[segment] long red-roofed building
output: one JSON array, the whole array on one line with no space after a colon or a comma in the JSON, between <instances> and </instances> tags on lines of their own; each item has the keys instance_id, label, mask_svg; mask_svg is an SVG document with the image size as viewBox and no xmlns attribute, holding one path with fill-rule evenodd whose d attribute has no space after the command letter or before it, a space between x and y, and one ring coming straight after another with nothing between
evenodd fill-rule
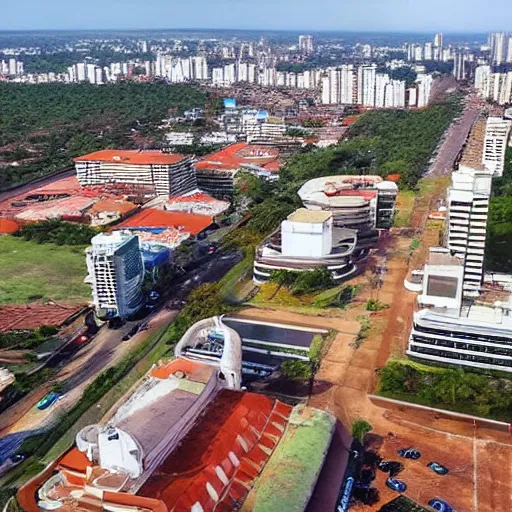
<instances>
[{"instance_id":1,"label":"long red-roofed building","mask_svg":"<svg viewBox=\"0 0 512 512\"><path fill-rule=\"evenodd\" d=\"M280 165L279 158L280 150L274 147L237 143L204 157L195 164L198 187L216 197L230 197L233 193L235 175L241 170L246 170L260 174L273 174L278 172Z\"/></svg>"},{"instance_id":2,"label":"long red-roofed building","mask_svg":"<svg viewBox=\"0 0 512 512\"><path fill-rule=\"evenodd\" d=\"M192 165L193 157L176 154L169 154L158 151L126 150L102 150L74 159L79 184L84 187L109 184L127 184L152 189L156 195L162 195L170 197L188 192L196 188L195 174Z\"/></svg>"}]
</instances>

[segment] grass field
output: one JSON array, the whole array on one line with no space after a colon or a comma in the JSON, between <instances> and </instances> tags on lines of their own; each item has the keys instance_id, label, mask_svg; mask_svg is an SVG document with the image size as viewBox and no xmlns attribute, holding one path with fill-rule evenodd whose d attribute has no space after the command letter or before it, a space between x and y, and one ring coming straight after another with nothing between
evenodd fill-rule
<instances>
[{"instance_id":1,"label":"grass field","mask_svg":"<svg viewBox=\"0 0 512 512\"><path fill-rule=\"evenodd\" d=\"M0 234L0 303L25 303L37 300L50 300L81 303L90 300L90 288L83 283L86 273L84 247L75 247L59 246L52 244L39 244L11 236Z\"/></svg>"}]
</instances>

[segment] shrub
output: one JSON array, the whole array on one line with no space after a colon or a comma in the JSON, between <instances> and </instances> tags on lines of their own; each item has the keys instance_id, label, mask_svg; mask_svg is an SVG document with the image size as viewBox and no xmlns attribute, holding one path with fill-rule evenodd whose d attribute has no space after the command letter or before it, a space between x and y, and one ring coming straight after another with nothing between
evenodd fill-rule
<instances>
[{"instance_id":1,"label":"shrub","mask_svg":"<svg viewBox=\"0 0 512 512\"><path fill-rule=\"evenodd\" d=\"M380 392L386 396L395 396L400 399L409 396L414 400L422 404L448 408L485 417L489 416L505 419L511 419L512 403L512 380L463 370L459 368L455 369L434 367L423 365L409 361L395 360L389 362L380 372Z\"/></svg>"},{"instance_id":2,"label":"shrub","mask_svg":"<svg viewBox=\"0 0 512 512\"><path fill-rule=\"evenodd\" d=\"M353 438L357 440L361 443L363 443L365 436L373 429L372 425L367 422L366 420L362 419L356 419L352 424L351 430L351 434Z\"/></svg>"},{"instance_id":3,"label":"shrub","mask_svg":"<svg viewBox=\"0 0 512 512\"><path fill-rule=\"evenodd\" d=\"M310 346L309 353L309 358L313 364L319 364L322 354L324 343L324 339L322 335L316 334L313 338Z\"/></svg>"},{"instance_id":4,"label":"shrub","mask_svg":"<svg viewBox=\"0 0 512 512\"><path fill-rule=\"evenodd\" d=\"M377 300L372 298L367 301L366 306L365 306L367 311L376 312L380 311L389 307L388 305L381 302Z\"/></svg>"},{"instance_id":5,"label":"shrub","mask_svg":"<svg viewBox=\"0 0 512 512\"><path fill-rule=\"evenodd\" d=\"M282 363L280 370L282 375L291 379L298 380L306 380L312 378L312 364L308 361L304 361L290 360Z\"/></svg>"}]
</instances>

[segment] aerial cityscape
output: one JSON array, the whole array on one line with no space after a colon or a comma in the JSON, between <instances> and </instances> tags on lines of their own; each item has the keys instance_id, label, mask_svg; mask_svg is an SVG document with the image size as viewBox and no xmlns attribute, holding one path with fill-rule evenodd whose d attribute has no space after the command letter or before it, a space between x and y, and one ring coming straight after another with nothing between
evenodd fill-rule
<instances>
[{"instance_id":1,"label":"aerial cityscape","mask_svg":"<svg viewBox=\"0 0 512 512\"><path fill-rule=\"evenodd\" d=\"M510 5L474 5L452 19L441 16L442 6L401 11L393 0L387 11L366 1L368 27L363 31L356 3L337 31L338 9L323 0L308 19L302 0L295 7L286 0L241 8L224 1L176 6L174 22L161 0L150 0L153 20L135 3L110 24L116 5L77 6L75 23L60 0L49 1L50 26L38 3L31 0L8 9L0 28L0 505L5 512L153 512L512 512L512 29L500 29L499 20L512 16ZM275 17L265 25L260 20L276 8Z\"/></svg>"}]
</instances>

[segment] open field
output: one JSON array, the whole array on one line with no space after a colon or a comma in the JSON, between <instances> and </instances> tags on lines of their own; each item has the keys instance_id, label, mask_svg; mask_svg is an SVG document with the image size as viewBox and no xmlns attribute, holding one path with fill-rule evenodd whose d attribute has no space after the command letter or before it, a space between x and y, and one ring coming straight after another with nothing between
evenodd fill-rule
<instances>
[{"instance_id":1,"label":"open field","mask_svg":"<svg viewBox=\"0 0 512 512\"><path fill-rule=\"evenodd\" d=\"M59 246L52 244L39 244L11 236L1 234L0 244L0 303L25 303L36 300L50 300L80 303L86 303L90 298L90 288L82 282L86 275L86 269L84 247L73 247Z\"/></svg>"}]
</instances>

